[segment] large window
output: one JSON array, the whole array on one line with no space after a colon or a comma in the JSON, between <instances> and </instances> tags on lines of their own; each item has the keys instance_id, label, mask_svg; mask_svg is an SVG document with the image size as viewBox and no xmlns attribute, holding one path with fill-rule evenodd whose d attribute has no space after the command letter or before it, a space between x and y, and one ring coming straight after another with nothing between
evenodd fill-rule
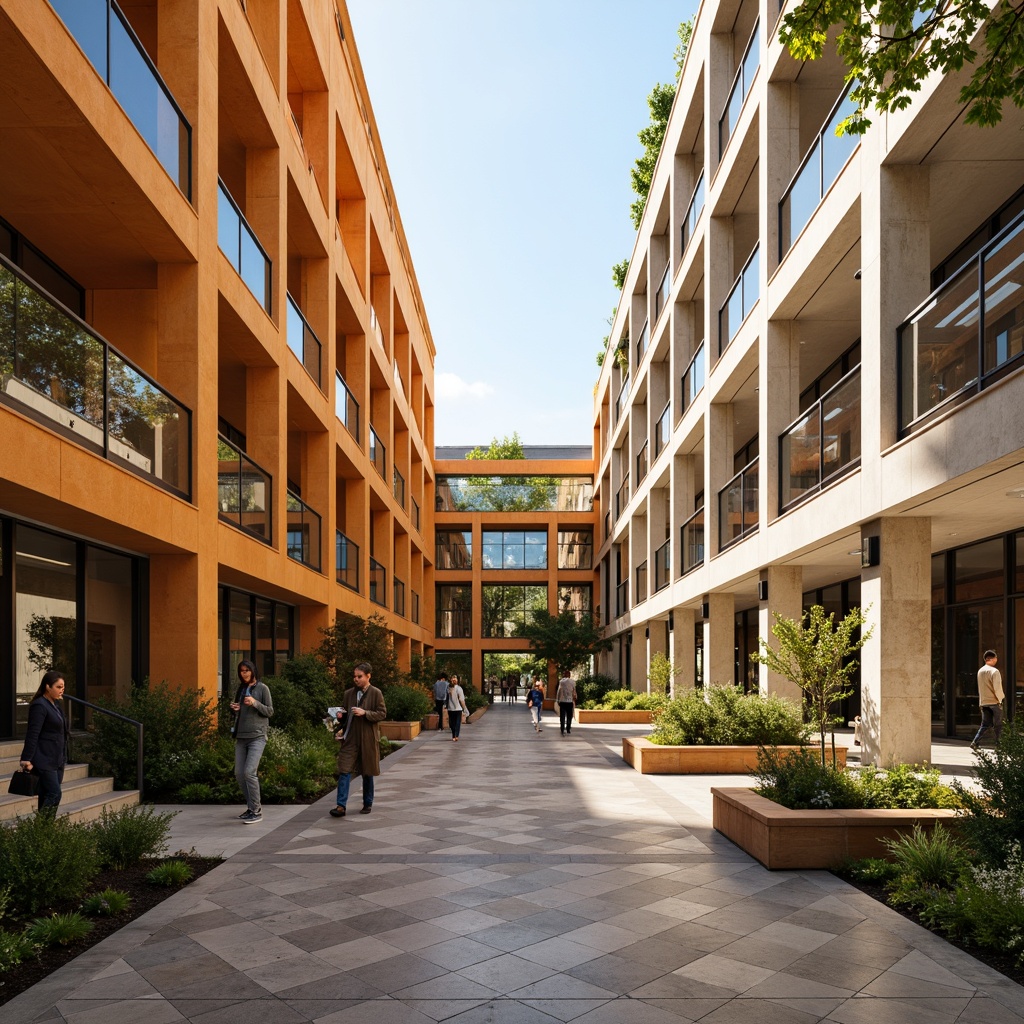
<instances>
[{"instance_id":1,"label":"large window","mask_svg":"<svg viewBox=\"0 0 1024 1024\"><path fill-rule=\"evenodd\" d=\"M591 569L593 565L593 533L591 529L558 530L558 569Z\"/></svg>"},{"instance_id":2,"label":"large window","mask_svg":"<svg viewBox=\"0 0 1024 1024\"><path fill-rule=\"evenodd\" d=\"M468 585L436 585L436 635L440 638L467 638L472 636L472 587Z\"/></svg>"},{"instance_id":3,"label":"large window","mask_svg":"<svg viewBox=\"0 0 1024 1024\"><path fill-rule=\"evenodd\" d=\"M558 511L577 512L593 510L593 483L591 477L495 476L467 476L442 476L438 478L436 491L437 511L484 511L489 512L532 511Z\"/></svg>"},{"instance_id":4,"label":"large window","mask_svg":"<svg viewBox=\"0 0 1024 1024\"><path fill-rule=\"evenodd\" d=\"M243 660L254 661L261 678L276 674L280 666L293 657L295 628L293 610L291 606L222 586L219 593L221 611L218 630L220 678L219 693L233 694L237 683L237 666Z\"/></svg>"},{"instance_id":5,"label":"large window","mask_svg":"<svg viewBox=\"0 0 1024 1024\"><path fill-rule=\"evenodd\" d=\"M532 622L535 613L540 610L547 610L547 586L518 586L484 585L483 590L483 615L482 636L499 638L516 636L519 628Z\"/></svg>"},{"instance_id":6,"label":"large window","mask_svg":"<svg viewBox=\"0 0 1024 1024\"><path fill-rule=\"evenodd\" d=\"M483 531L482 536L482 565L484 569L547 569L547 531Z\"/></svg>"},{"instance_id":7,"label":"large window","mask_svg":"<svg viewBox=\"0 0 1024 1024\"><path fill-rule=\"evenodd\" d=\"M444 530L438 529L436 533L435 556L435 567L440 570L453 569L470 569L472 565L472 533L468 530Z\"/></svg>"},{"instance_id":8,"label":"large window","mask_svg":"<svg viewBox=\"0 0 1024 1024\"><path fill-rule=\"evenodd\" d=\"M558 586L558 609L559 613L570 611L575 614L577 621L581 621L592 616L592 586L588 584L564 584Z\"/></svg>"}]
</instances>

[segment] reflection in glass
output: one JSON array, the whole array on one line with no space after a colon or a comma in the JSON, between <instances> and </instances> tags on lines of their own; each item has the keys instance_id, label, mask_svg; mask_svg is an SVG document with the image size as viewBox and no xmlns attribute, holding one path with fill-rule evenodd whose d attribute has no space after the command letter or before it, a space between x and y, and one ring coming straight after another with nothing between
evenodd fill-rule
<instances>
[{"instance_id":1,"label":"reflection in glass","mask_svg":"<svg viewBox=\"0 0 1024 1024\"><path fill-rule=\"evenodd\" d=\"M573 612L577 621L581 621L592 614L592 586L588 584L573 584L569 585L558 585L558 612Z\"/></svg>"},{"instance_id":2,"label":"reflection in glass","mask_svg":"<svg viewBox=\"0 0 1024 1024\"><path fill-rule=\"evenodd\" d=\"M440 570L451 569L470 569L472 565L472 532L468 530L446 530L438 529L435 534L435 567Z\"/></svg>"},{"instance_id":3,"label":"reflection in glass","mask_svg":"<svg viewBox=\"0 0 1024 1024\"><path fill-rule=\"evenodd\" d=\"M351 436L358 442L360 438L360 427L359 406L340 373L336 373L336 389L335 410L337 419L345 426Z\"/></svg>"},{"instance_id":4,"label":"reflection in glass","mask_svg":"<svg viewBox=\"0 0 1024 1024\"><path fill-rule=\"evenodd\" d=\"M701 170L682 225L682 240L681 251L685 252L689 241L694 235L696 226L704 206L704 174Z\"/></svg>"},{"instance_id":5,"label":"reflection in glass","mask_svg":"<svg viewBox=\"0 0 1024 1024\"><path fill-rule=\"evenodd\" d=\"M755 246L719 313L719 336L720 354L733 339L759 298L759 246Z\"/></svg>"},{"instance_id":6,"label":"reflection in glass","mask_svg":"<svg viewBox=\"0 0 1024 1024\"><path fill-rule=\"evenodd\" d=\"M286 495L287 521L287 535L286 544L288 557L318 571L320 570L320 550L321 516L293 492L288 491Z\"/></svg>"},{"instance_id":7,"label":"reflection in glass","mask_svg":"<svg viewBox=\"0 0 1024 1024\"><path fill-rule=\"evenodd\" d=\"M719 547L724 548L757 529L758 525L758 460L754 459L729 482L719 493Z\"/></svg>"},{"instance_id":8,"label":"reflection in glass","mask_svg":"<svg viewBox=\"0 0 1024 1024\"><path fill-rule=\"evenodd\" d=\"M437 511L591 511L593 507L593 483L591 477L553 477L518 475L503 476L439 476L436 489Z\"/></svg>"},{"instance_id":9,"label":"reflection in glass","mask_svg":"<svg viewBox=\"0 0 1024 1024\"><path fill-rule=\"evenodd\" d=\"M289 348L304 367L319 388L321 384L321 343L293 298L288 293L287 300L286 337Z\"/></svg>"},{"instance_id":10,"label":"reflection in glass","mask_svg":"<svg viewBox=\"0 0 1024 1024\"><path fill-rule=\"evenodd\" d=\"M435 606L436 614L435 629L437 637L448 638L464 638L472 636L472 587L468 585L437 585Z\"/></svg>"},{"instance_id":11,"label":"reflection in glass","mask_svg":"<svg viewBox=\"0 0 1024 1024\"><path fill-rule=\"evenodd\" d=\"M483 531L482 536L482 567L486 569L547 569L547 531Z\"/></svg>"},{"instance_id":12,"label":"reflection in glass","mask_svg":"<svg viewBox=\"0 0 1024 1024\"><path fill-rule=\"evenodd\" d=\"M1004 592L1004 554L1003 539L999 537L957 549L954 553L954 600L958 602L1001 596Z\"/></svg>"},{"instance_id":13,"label":"reflection in glass","mask_svg":"<svg viewBox=\"0 0 1024 1024\"><path fill-rule=\"evenodd\" d=\"M737 72L723 113L719 122L719 157L723 155L734 130L759 65L760 54L759 41L759 22L756 23Z\"/></svg>"},{"instance_id":14,"label":"reflection in glass","mask_svg":"<svg viewBox=\"0 0 1024 1024\"><path fill-rule=\"evenodd\" d=\"M682 399L684 411L689 407L703 388L705 380L705 354L703 341L701 341L693 357L682 378Z\"/></svg>"},{"instance_id":15,"label":"reflection in glass","mask_svg":"<svg viewBox=\"0 0 1024 1024\"><path fill-rule=\"evenodd\" d=\"M336 577L337 582L356 592L359 590L359 546L340 531L336 531L336 545L335 549Z\"/></svg>"},{"instance_id":16,"label":"reflection in glass","mask_svg":"<svg viewBox=\"0 0 1024 1024\"><path fill-rule=\"evenodd\" d=\"M591 529L579 530L558 530L558 569L591 569L593 556L593 533Z\"/></svg>"},{"instance_id":17,"label":"reflection in glass","mask_svg":"<svg viewBox=\"0 0 1024 1024\"><path fill-rule=\"evenodd\" d=\"M547 610L547 586L483 585L482 590L482 637L514 637L522 626L531 623L535 612L539 610Z\"/></svg>"},{"instance_id":18,"label":"reflection in glass","mask_svg":"<svg viewBox=\"0 0 1024 1024\"><path fill-rule=\"evenodd\" d=\"M269 544L271 540L271 477L236 447L222 436L218 436L217 442L218 458L218 505L220 518L242 529Z\"/></svg>"},{"instance_id":19,"label":"reflection in glass","mask_svg":"<svg viewBox=\"0 0 1024 1024\"><path fill-rule=\"evenodd\" d=\"M132 558L90 546L86 551L86 699L95 702L100 698L121 699L126 698L132 682L132 617L133 613Z\"/></svg>"},{"instance_id":20,"label":"reflection in glass","mask_svg":"<svg viewBox=\"0 0 1024 1024\"><path fill-rule=\"evenodd\" d=\"M704 509L702 505L687 521L681 528L682 542L682 574L687 573L704 562Z\"/></svg>"},{"instance_id":21,"label":"reflection in glass","mask_svg":"<svg viewBox=\"0 0 1024 1024\"><path fill-rule=\"evenodd\" d=\"M1006 661L1004 601L996 600L958 606L953 611L954 726L956 736L969 737L976 731L980 721L977 680L977 672L982 663L982 653L989 647L998 653L1001 663Z\"/></svg>"},{"instance_id":22,"label":"reflection in glass","mask_svg":"<svg viewBox=\"0 0 1024 1024\"><path fill-rule=\"evenodd\" d=\"M386 570L384 566L371 556L369 562L369 597L372 602L386 607Z\"/></svg>"},{"instance_id":23,"label":"reflection in glass","mask_svg":"<svg viewBox=\"0 0 1024 1024\"><path fill-rule=\"evenodd\" d=\"M269 313L271 306L271 263L237 204L222 181L219 181L218 218L218 243L221 250L238 273L252 294Z\"/></svg>"}]
</instances>

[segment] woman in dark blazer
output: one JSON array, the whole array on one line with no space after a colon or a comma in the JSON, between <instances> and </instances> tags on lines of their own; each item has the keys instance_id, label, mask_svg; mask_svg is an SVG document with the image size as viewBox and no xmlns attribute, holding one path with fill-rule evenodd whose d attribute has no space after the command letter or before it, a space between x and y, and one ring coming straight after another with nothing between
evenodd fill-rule
<instances>
[{"instance_id":1,"label":"woman in dark blazer","mask_svg":"<svg viewBox=\"0 0 1024 1024\"><path fill-rule=\"evenodd\" d=\"M57 703L61 700L65 687L64 675L55 669L46 672L30 704L26 737L21 757L21 767L39 777L38 808L50 807L55 809L59 806L62 794L61 787L66 763L69 731L67 722Z\"/></svg>"}]
</instances>

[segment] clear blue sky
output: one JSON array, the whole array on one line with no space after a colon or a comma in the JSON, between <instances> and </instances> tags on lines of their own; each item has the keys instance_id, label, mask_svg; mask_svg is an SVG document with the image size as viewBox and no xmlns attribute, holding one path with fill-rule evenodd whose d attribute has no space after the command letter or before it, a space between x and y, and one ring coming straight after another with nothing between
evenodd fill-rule
<instances>
[{"instance_id":1,"label":"clear blue sky","mask_svg":"<svg viewBox=\"0 0 1024 1024\"><path fill-rule=\"evenodd\" d=\"M696 11L696 1L645 0L629 5L617 0L347 0L356 42L437 350L435 439L437 444L484 443L517 431L525 443L591 444L593 421L592 387L598 375L595 358L618 296L611 279L611 265L630 255L636 237L627 212L633 198L628 173L641 148L636 134L649 120L646 98L655 83L673 79L677 25Z\"/></svg>"}]
</instances>

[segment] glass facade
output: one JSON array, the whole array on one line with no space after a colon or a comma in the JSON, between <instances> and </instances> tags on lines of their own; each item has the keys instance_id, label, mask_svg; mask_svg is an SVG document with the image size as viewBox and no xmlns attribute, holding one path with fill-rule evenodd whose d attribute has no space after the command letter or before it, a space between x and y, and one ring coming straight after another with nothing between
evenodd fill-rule
<instances>
[{"instance_id":1,"label":"glass facade","mask_svg":"<svg viewBox=\"0 0 1024 1024\"><path fill-rule=\"evenodd\" d=\"M484 569L547 569L547 531L482 531L482 565Z\"/></svg>"},{"instance_id":2,"label":"glass facade","mask_svg":"<svg viewBox=\"0 0 1024 1024\"><path fill-rule=\"evenodd\" d=\"M472 587L468 585L437 585L435 593L435 607L436 613L435 632L438 638L468 638L472 636Z\"/></svg>"},{"instance_id":3,"label":"glass facade","mask_svg":"<svg viewBox=\"0 0 1024 1024\"><path fill-rule=\"evenodd\" d=\"M437 570L454 569L459 570L472 568L472 533L468 530L448 530L438 529L435 534L435 566Z\"/></svg>"},{"instance_id":4,"label":"glass facade","mask_svg":"<svg viewBox=\"0 0 1024 1024\"><path fill-rule=\"evenodd\" d=\"M558 588L558 613L570 611L574 613L578 621L592 614L592 584L560 584Z\"/></svg>"},{"instance_id":5,"label":"glass facade","mask_svg":"<svg viewBox=\"0 0 1024 1024\"><path fill-rule=\"evenodd\" d=\"M593 531L589 529L573 529L565 530L559 529L558 534L558 569L591 569L593 565Z\"/></svg>"},{"instance_id":6,"label":"glass facade","mask_svg":"<svg viewBox=\"0 0 1024 1024\"><path fill-rule=\"evenodd\" d=\"M593 507L593 483L591 477L495 476L467 476L438 476L436 492L437 511L478 511L482 512L535 511L590 511Z\"/></svg>"},{"instance_id":7,"label":"glass facade","mask_svg":"<svg viewBox=\"0 0 1024 1024\"><path fill-rule=\"evenodd\" d=\"M280 666L295 655L295 631L294 610L291 606L232 588L222 586L218 588L220 614L218 624L219 663L218 694L232 694L237 683L237 666L243 659L255 662L261 678L276 674Z\"/></svg>"},{"instance_id":8,"label":"glass facade","mask_svg":"<svg viewBox=\"0 0 1024 1024\"><path fill-rule=\"evenodd\" d=\"M531 622L536 611L547 610L547 586L485 585L482 589L482 637L502 638L515 637L519 628Z\"/></svg>"}]
</instances>

